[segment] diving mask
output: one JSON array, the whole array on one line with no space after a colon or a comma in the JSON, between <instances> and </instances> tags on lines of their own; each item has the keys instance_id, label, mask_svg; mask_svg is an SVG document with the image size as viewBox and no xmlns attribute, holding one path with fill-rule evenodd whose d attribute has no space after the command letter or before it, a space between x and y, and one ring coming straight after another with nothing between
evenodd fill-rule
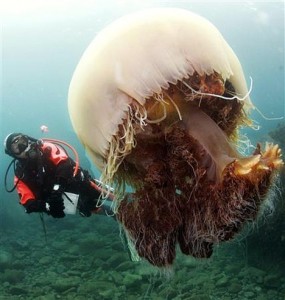
<instances>
[{"instance_id":1,"label":"diving mask","mask_svg":"<svg viewBox=\"0 0 285 300\"><path fill-rule=\"evenodd\" d=\"M36 159L38 156L39 151L38 147L39 143L38 144L39 140L33 139L26 135L19 134L12 139L10 143L9 150L10 155L16 158L27 159Z\"/></svg>"},{"instance_id":2,"label":"diving mask","mask_svg":"<svg viewBox=\"0 0 285 300\"><path fill-rule=\"evenodd\" d=\"M10 148L11 153L15 155L15 156L19 156L20 155L27 149L29 145L29 141L27 137L28 136L23 135L19 135L19 136L14 137L11 143Z\"/></svg>"}]
</instances>

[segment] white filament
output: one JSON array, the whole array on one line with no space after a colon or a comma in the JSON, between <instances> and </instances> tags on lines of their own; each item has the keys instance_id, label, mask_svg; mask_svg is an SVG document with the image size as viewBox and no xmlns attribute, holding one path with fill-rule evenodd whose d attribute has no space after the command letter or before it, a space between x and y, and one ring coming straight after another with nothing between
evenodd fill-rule
<instances>
[{"instance_id":1,"label":"white filament","mask_svg":"<svg viewBox=\"0 0 285 300\"><path fill-rule=\"evenodd\" d=\"M243 97L238 97L240 96L235 95L231 97L228 97L216 94L210 93L206 93L198 91L197 91L194 89L188 84L184 81L183 82L193 93L204 96L211 96L226 100L232 100L236 99L240 101L245 101L243 100L247 99L251 92L252 91L253 83L252 77L250 77L250 81L251 81L250 85L250 89L249 90Z\"/></svg>"}]
</instances>

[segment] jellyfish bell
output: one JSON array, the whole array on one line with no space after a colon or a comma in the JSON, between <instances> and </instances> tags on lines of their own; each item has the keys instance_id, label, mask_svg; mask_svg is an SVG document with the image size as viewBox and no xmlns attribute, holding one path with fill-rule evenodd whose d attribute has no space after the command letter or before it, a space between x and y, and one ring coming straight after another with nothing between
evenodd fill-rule
<instances>
[{"instance_id":1,"label":"jellyfish bell","mask_svg":"<svg viewBox=\"0 0 285 300\"><path fill-rule=\"evenodd\" d=\"M266 195L274 170L282 165L280 148L269 144L263 152L259 146L251 156L245 157L236 150L239 125L250 125L249 111L253 107L241 65L237 57L215 26L205 19L186 10L170 8L160 8L139 12L123 17L109 25L98 34L84 53L73 75L69 90L69 113L76 133L96 165L102 172L102 181L109 185L116 184L118 191L128 183L135 192L124 196L117 209L117 215L139 255L157 266L171 265L175 257L175 247L177 243L184 254L200 257L210 257L214 243L232 238L245 221L255 218L262 197Z\"/></svg>"},{"instance_id":2,"label":"jellyfish bell","mask_svg":"<svg viewBox=\"0 0 285 300\"><path fill-rule=\"evenodd\" d=\"M105 166L111 140L118 131L118 124L122 124L129 113L129 109L132 104L138 108L142 122L145 115L144 106L147 101L155 95L159 95L170 86L187 79L195 74L201 75L219 74L221 81L229 80L233 86L237 95L246 95L247 89L243 73L239 61L234 53L224 40L218 30L205 19L188 11L177 9L154 9L133 14L119 19L100 32L85 52L75 71L71 82L69 94L69 109L72 122L77 133L86 147L92 154L95 163L102 170ZM252 106L248 96L244 101L248 109Z\"/></svg>"}]
</instances>

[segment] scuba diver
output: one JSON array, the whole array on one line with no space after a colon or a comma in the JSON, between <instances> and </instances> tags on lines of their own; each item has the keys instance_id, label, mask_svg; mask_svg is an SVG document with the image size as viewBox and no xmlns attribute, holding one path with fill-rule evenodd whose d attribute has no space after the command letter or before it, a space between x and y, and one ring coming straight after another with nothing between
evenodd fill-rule
<instances>
[{"instance_id":1,"label":"scuba diver","mask_svg":"<svg viewBox=\"0 0 285 300\"><path fill-rule=\"evenodd\" d=\"M102 189L96 180L92 179L88 171L81 168L78 163L78 156L75 150L65 142L51 139L36 139L21 133L11 133L4 140L5 153L12 157L13 159L8 168L5 178L5 187L8 172L13 162L15 175L14 180L14 187L10 190L6 189L9 193L17 189L20 199L19 203L25 207L26 214L36 212L45 213L55 218L61 218L65 217L66 213L75 213L77 209L82 217L90 217L92 213L103 213L111 215L113 214L111 207L112 205L113 194L109 191ZM76 159L70 158L63 145L67 146L72 149L75 155ZM105 199L102 201L102 194Z\"/></svg>"}]
</instances>

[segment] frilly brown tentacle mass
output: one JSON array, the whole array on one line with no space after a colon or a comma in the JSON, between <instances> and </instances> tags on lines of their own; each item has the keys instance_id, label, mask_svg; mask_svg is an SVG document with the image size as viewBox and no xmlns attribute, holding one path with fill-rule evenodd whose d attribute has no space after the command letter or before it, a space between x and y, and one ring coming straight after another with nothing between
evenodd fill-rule
<instances>
[{"instance_id":1,"label":"frilly brown tentacle mass","mask_svg":"<svg viewBox=\"0 0 285 300\"><path fill-rule=\"evenodd\" d=\"M239 124L248 122L243 112L243 103L237 100L228 101L211 96L202 99L189 91L184 91L179 83L167 90L167 94L176 104L183 118L178 118L176 109L167 103L167 118L159 123L149 124L143 130L136 126L136 146L123 162L117 174L135 188L136 192L126 197L121 203L118 209L118 218L134 243L138 254L147 259L151 264L162 267L172 264L175 258L175 251L177 242L184 254L200 258L206 258L211 256L215 244L233 238L241 229L245 222L254 220L267 193L275 170L282 166L281 151L277 145L267 145L263 153L259 144L251 157L242 157L235 149L236 130ZM223 83L218 74L199 78L197 74L187 81L197 89L226 96L231 86L229 82ZM153 110L154 104L150 99L148 116L154 119L163 114L160 109Z\"/></svg>"}]
</instances>

